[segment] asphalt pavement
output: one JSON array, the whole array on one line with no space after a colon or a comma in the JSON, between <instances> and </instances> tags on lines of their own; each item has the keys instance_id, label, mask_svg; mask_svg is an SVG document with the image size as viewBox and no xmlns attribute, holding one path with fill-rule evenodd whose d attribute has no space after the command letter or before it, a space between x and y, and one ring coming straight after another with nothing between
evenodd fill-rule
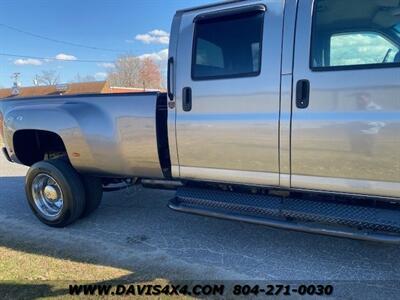
<instances>
[{"instance_id":1,"label":"asphalt pavement","mask_svg":"<svg viewBox=\"0 0 400 300\"><path fill-rule=\"evenodd\" d=\"M56 229L48 227L39 222L31 212L25 199L24 186L24 178L27 168L7 162L2 156L0 162L0 246L35 253L108 266L119 267L133 271L129 277L118 279L138 282L158 278L162 278L174 282L185 280L211 281L216 280L246 281L259 280L259 283L280 282L317 282L334 283L343 288L341 293L354 293L365 298L374 298L379 295L395 297L400 292L400 246L337 238L273 229L263 226L185 214L172 211L167 207L168 200L175 194L170 191L145 189L140 186L117 192L106 193L99 209L90 216L66 228Z\"/></svg>"}]
</instances>

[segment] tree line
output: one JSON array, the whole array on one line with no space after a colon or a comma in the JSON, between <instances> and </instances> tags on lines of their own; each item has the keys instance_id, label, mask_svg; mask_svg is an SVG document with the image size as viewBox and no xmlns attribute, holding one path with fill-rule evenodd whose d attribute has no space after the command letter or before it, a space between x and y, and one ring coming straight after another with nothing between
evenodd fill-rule
<instances>
[{"instance_id":1,"label":"tree line","mask_svg":"<svg viewBox=\"0 0 400 300\"><path fill-rule=\"evenodd\" d=\"M119 87L130 87L148 89L164 89L165 87L160 65L150 58L140 58L135 56L125 55L118 58L115 62L113 66L109 68L105 79L109 82L110 86ZM33 83L36 86L41 86L56 85L60 83L60 74L54 70L46 70L34 76ZM82 76L78 72L74 79L69 82L85 82L96 81L96 77L91 75Z\"/></svg>"}]
</instances>

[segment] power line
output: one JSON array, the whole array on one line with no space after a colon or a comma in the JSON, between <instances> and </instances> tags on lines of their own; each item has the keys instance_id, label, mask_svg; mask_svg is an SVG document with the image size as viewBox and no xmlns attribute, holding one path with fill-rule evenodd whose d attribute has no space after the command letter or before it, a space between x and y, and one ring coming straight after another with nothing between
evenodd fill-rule
<instances>
[{"instance_id":1,"label":"power line","mask_svg":"<svg viewBox=\"0 0 400 300\"><path fill-rule=\"evenodd\" d=\"M121 53L125 52L125 51L114 49L98 47L81 44L67 41L60 40L48 37L38 34L26 31L6 24L0 23L0 26L4 27L8 29L37 38L57 43L64 44L71 46L89 49L93 50L97 50L104 51Z\"/></svg>"},{"instance_id":2,"label":"power line","mask_svg":"<svg viewBox=\"0 0 400 300\"><path fill-rule=\"evenodd\" d=\"M24 58L41 60L48 61L60 61L75 62L94 63L114 63L113 61L99 60L95 60L75 59L63 59L47 57L42 57L26 55L22 55L9 53L0 53L0 56L12 57L19 58Z\"/></svg>"}]
</instances>

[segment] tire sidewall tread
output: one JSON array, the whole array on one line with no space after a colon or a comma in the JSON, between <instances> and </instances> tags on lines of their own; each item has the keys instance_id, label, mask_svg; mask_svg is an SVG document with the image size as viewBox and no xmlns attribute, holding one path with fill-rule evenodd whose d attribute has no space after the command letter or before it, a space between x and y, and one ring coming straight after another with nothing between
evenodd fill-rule
<instances>
[{"instance_id":1,"label":"tire sidewall tread","mask_svg":"<svg viewBox=\"0 0 400 300\"><path fill-rule=\"evenodd\" d=\"M41 161L31 166L26 176L25 185L26 194L28 199L28 202L32 210L39 219L41 221L47 225L54 227L64 227L76 221L82 214L86 205L85 200L85 192L84 185L79 175L68 162L60 159L55 159L53 160ZM56 180L62 190L64 203L63 205L62 212L59 218L53 221L48 220L42 216L40 212L36 208L31 189L33 180L39 173L44 173L50 175Z\"/></svg>"},{"instance_id":2,"label":"tire sidewall tread","mask_svg":"<svg viewBox=\"0 0 400 300\"><path fill-rule=\"evenodd\" d=\"M98 208L101 203L102 198L103 194L102 180L99 178L88 175L81 175L83 186L84 184L86 202L82 215L79 217L84 218L88 216L94 211Z\"/></svg>"}]
</instances>

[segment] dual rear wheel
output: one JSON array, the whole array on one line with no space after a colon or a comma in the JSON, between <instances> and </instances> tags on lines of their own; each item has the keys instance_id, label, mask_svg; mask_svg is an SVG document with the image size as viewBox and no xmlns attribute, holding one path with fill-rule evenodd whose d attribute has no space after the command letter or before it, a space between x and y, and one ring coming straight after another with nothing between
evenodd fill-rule
<instances>
[{"instance_id":1,"label":"dual rear wheel","mask_svg":"<svg viewBox=\"0 0 400 300\"><path fill-rule=\"evenodd\" d=\"M26 176L25 187L28 202L32 210L41 222L53 227L64 227L74 222L79 218L87 216L100 206L103 192L102 187L102 181L98 178L80 174L66 161L59 158L54 160L41 161L31 166Z\"/></svg>"}]
</instances>

